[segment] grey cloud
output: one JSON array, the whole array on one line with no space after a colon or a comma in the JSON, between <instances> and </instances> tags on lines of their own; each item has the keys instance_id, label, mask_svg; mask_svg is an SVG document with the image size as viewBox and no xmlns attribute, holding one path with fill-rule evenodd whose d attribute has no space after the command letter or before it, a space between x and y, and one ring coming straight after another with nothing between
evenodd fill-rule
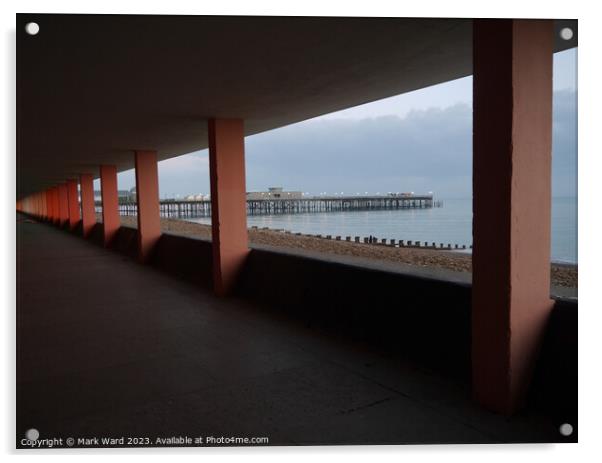
<instances>
[{"instance_id":1,"label":"grey cloud","mask_svg":"<svg viewBox=\"0 0 602 463\"><path fill-rule=\"evenodd\" d=\"M465 103L446 108L436 108L410 112L406 117L386 116L367 119L328 119L308 121L249 137L246 141L247 185L248 190L262 190L270 186L279 185L286 188L312 192L363 192L410 191L421 192L434 191L440 198L467 197L471 195L472 108ZM554 93L553 136L553 195L558 196L576 195L576 91L564 90ZM174 159L160 169L161 192L169 193L188 194L209 191L208 172L197 162ZM207 150L190 155L206 166Z\"/></svg>"}]
</instances>

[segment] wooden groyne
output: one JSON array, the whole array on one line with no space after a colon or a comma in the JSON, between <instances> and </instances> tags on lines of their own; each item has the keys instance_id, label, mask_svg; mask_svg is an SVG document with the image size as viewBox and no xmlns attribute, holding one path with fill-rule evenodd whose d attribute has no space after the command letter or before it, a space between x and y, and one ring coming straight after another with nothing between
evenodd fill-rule
<instances>
[{"instance_id":1,"label":"wooden groyne","mask_svg":"<svg viewBox=\"0 0 602 463\"><path fill-rule=\"evenodd\" d=\"M299 213L379 210L430 208L435 207L442 207L442 202L434 200L432 195L411 196L395 195L381 196L328 196L308 197L292 199L259 199L247 200L247 215L258 215L293 214ZM211 217L211 200L182 201L174 200L161 200L160 205L160 212L162 217L174 218ZM137 205L133 202L119 204L120 214L128 216L137 214Z\"/></svg>"},{"instance_id":2,"label":"wooden groyne","mask_svg":"<svg viewBox=\"0 0 602 463\"><path fill-rule=\"evenodd\" d=\"M272 229L268 227L262 227L252 226L251 229L258 230L264 230L274 232L280 232L286 234L322 239L326 240L343 241L359 244L369 244L377 246L381 246L405 248L415 248L441 250L463 250L472 249L472 245L426 241L422 241L395 239L380 238L371 235L367 237L355 236L330 235L314 234L309 234L298 232L293 232L283 229Z\"/></svg>"}]
</instances>

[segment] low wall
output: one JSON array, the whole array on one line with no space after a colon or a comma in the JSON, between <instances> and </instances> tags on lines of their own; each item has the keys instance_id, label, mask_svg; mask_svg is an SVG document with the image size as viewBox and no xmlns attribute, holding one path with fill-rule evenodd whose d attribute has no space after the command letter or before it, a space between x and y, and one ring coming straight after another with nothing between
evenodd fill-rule
<instances>
[{"instance_id":1,"label":"low wall","mask_svg":"<svg viewBox=\"0 0 602 463\"><path fill-rule=\"evenodd\" d=\"M470 285L448 282L424 277L365 268L324 259L293 255L265 249L252 249L240 279L238 295L275 308L303 320L307 325L350 336L359 341L364 341L396 352L413 361L452 374L466 376L470 370Z\"/></svg>"},{"instance_id":2,"label":"low wall","mask_svg":"<svg viewBox=\"0 0 602 463\"><path fill-rule=\"evenodd\" d=\"M530 392L529 402L535 406L548 412L555 418L558 424L566 423L577 424L578 408L578 304L576 300L567 300L557 299L548 324Z\"/></svg>"},{"instance_id":3,"label":"low wall","mask_svg":"<svg viewBox=\"0 0 602 463\"><path fill-rule=\"evenodd\" d=\"M204 240L170 234L163 234L155 247L151 260L151 265L176 276L206 288L212 288L212 251L211 242Z\"/></svg>"}]
</instances>

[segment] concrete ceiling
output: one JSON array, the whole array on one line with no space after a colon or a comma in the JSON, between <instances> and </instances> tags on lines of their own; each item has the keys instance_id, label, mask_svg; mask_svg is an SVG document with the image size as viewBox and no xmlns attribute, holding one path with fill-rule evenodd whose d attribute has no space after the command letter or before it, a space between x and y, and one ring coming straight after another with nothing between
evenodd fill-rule
<instances>
[{"instance_id":1,"label":"concrete ceiling","mask_svg":"<svg viewBox=\"0 0 602 463\"><path fill-rule=\"evenodd\" d=\"M134 167L132 149L158 149L160 160L207 148L206 118L212 117L244 118L247 136L338 110L470 75L472 71L472 21L468 19L154 16L19 14L17 18L17 147L18 197L87 172L97 175L99 164L116 164L120 172ZM577 46L577 21L556 21L556 51ZM558 30L568 25L576 32L571 41L560 40ZM26 35L25 24L32 21L40 25L39 35Z\"/></svg>"}]
</instances>

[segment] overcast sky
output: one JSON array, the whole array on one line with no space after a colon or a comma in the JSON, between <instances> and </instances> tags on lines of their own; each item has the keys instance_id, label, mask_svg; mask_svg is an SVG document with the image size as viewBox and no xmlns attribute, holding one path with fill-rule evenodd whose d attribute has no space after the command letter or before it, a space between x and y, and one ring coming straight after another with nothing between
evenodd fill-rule
<instances>
[{"instance_id":1,"label":"overcast sky","mask_svg":"<svg viewBox=\"0 0 602 463\"><path fill-rule=\"evenodd\" d=\"M247 191L264 190L271 186L282 186L286 189L303 191L312 194L342 192L346 194L409 191L424 193L432 191L440 198L463 198L471 196L472 78L468 77L327 115L246 138ZM554 55L553 196L576 196L576 127L576 93L577 51L573 49ZM208 153L204 150L159 163L160 194L162 198L209 192ZM135 183L133 171L118 174L119 189L131 188Z\"/></svg>"}]
</instances>

